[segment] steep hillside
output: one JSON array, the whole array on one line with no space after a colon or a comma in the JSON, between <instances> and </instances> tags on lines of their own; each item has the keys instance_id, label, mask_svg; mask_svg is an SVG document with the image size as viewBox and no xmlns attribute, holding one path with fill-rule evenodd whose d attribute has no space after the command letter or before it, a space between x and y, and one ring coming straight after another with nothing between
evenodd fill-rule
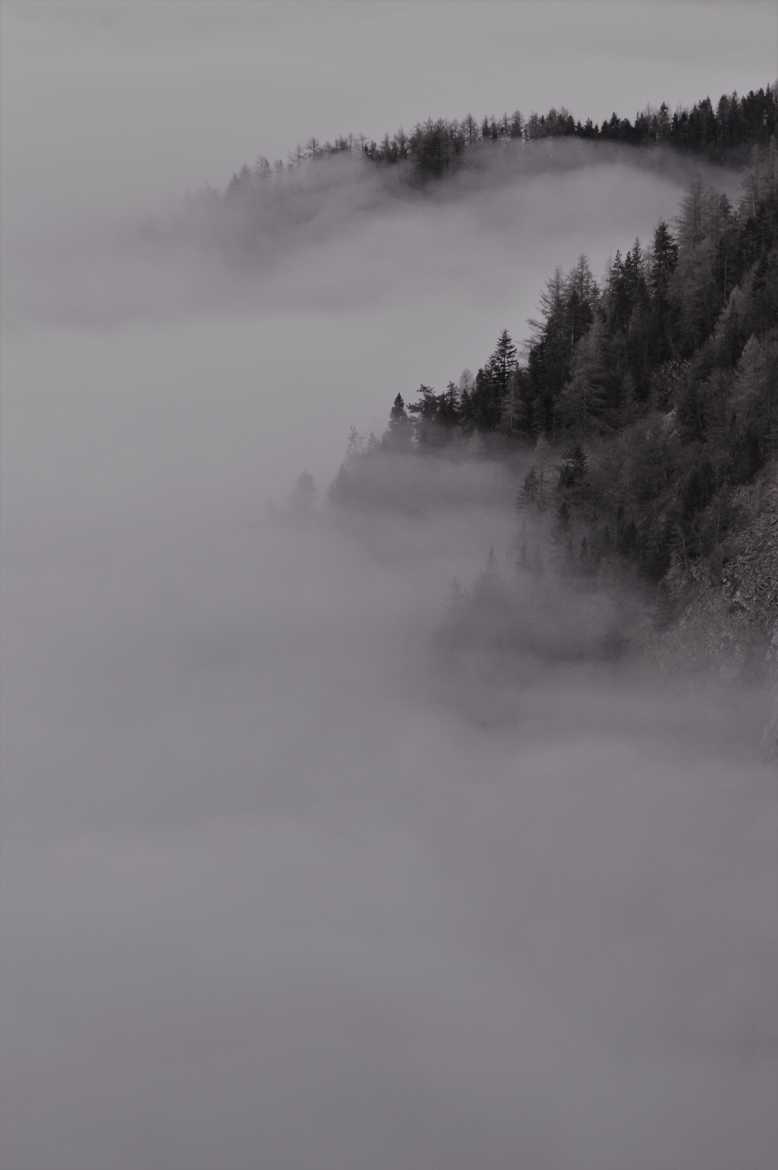
<instances>
[{"instance_id":1,"label":"steep hillside","mask_svg":"<svg viewBox=\"0 0 778 1170\"><path fill-rule=\"evenodd\" d=\"M415 402L396 395L384 437L355 438L330 495L337 506L396 506L404 488L385 469L386 455L457 459L496 458L520 474L517 498L521 571L545 561L543 570L576 582L576 590L617 581L648 598L655 615L647 627L630 631L631 642L668 665L673 659L726 676L763 679L774 669L778 645L778 151L774 140L755 151L736 204L697 181L685 196L675 224L660 223L648 248L637 240L625 256L617 251L601 283L582 256L568 274L555 273L542 296L539 317L521 354L504 329L492 354L474 377L467 372L440 392L422 384ZM459 621L495 605L495 592L475 587L459 611ZM551 557L532 548L533 542L553 550Z\"/></svg>"}]
</instances>

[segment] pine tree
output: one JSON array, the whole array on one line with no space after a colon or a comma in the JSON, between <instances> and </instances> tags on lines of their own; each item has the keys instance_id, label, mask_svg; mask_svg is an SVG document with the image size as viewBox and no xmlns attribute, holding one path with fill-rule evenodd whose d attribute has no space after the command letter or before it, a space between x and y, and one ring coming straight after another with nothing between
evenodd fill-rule
<instances>
[{"instance_id":1,"label":"pine tree","mask_svg":"<svg viewBox=\"0 0 778 1170\"><path fill-rule=\"evenodd\" d=\"M499 336L496 348L490 358L487 366L492 385L499 400L502 401L507 393L517 366L517 350L507 329L504 329Z\"/></svg>"},{"instance_id":2,"label":"pine tree","mask_svg":"<svg viewBox=\"0 0 778 1170\"><path fill-rule=\"evenodd\" d=\"M603 427L608 403L608 386L609 374L605 359L606 330L603 318L599 316L587 333L577 342L570 381L566 385L560 397L558 411L561 424L579 436Z\"/></svg>"},{"instance_id":3,"label":"pine tree","mask_svg":"<svg viewBox=\"0 0 778 1170\"><path fill-rule=\"evenodd\" d=\"M748 333L748 326L752 316L752 309L751 280L747 280L733 289L724 308L719 316L711 341L712 354L717 365L726 368L734 366L740 355Z\"/></svg>"},{"instance_id":4,"label":"pine tree","mask_svg":"<svg viewBox=\"0 0 778 1170\"><path fill-rule=\"evenodd\" d=\"M565 307L566 322L569 332L569 343L571 350L588 329L592 322L599 298L599 292L586 256L581 255L564 282Z\"/></svg>"},{"instance_id":5,"label":"pine tree","mask_svg":"<svg viewBox=\"0 0 778 1170\"><path fill-rule=\"evenodd\" d=\"M676 266L678 258L678 246L666 222L662 219L655 230L648 266L648 282L651 295L656 301L665 302L667 298L671 278Z\"/></svg>"},{"instance_id":6,"label":"pine tree","mask_svg":"<svg viewBox=\"0 0 778 1170\"><path fill-rule=\"evenodd\" d=\"M536 406L534 389L527 371L521 368L517 368L502 404L500 428L504 433L526 439L535 435L537 431Z\"/></svg>"},{"instance_id":7,"label":"pine tree","mask_svg":"<svg viewBox=\"0 0 778 1170\"><path fill-rule=\"evenodd\" d=\"M565 283L561 270L557 269L540 297L541 318L529 320L533 333L529 344L528 369L534 399L537 404L537 424L539 429L548 434L553 430L556 401L569 376L572 352L571 335L567 319L567 301Z\"/></svg>"},{"instance_id":8,"label":"pine tree","mask_svg":"<svg viewBox=\"0 0 778 1170\"><path fill-rule=\"evenodd\" d=\"M407 413L402 395L398 393L395 398L390 413L389 424L383 440L384 446L394 451L401 452L410 450L412 435L412 425Z\"/></svg>"},{"instance_id":9,"label":"pine tree","mask_svg":"<svg viewBox=\"0 0 778 1170\"><path fill-rule=\"evenodd\" d=\"M486 366L478 371L474 389L471 396L469 406L473 420L480 429L488 431L497 429L503 420L505 405L517 367L517 352L508 330L503 330L498 339L497 345Z\"/></svg>"},{"instance_id":10,"label":"pine tree","mask_svg":"<svg viewBox=\"0 0 778 1170\"><path fill-rule=\"evenodd\" d=\"M672 279L678 262L678 246L666 222L661 220L654 233L653 244L648 261L647 281L650 298L651 328L650 335L651 353L653 364L659 364L669 359L673 353L678 314L671 298Z\"/></svg>"}]
</instances>

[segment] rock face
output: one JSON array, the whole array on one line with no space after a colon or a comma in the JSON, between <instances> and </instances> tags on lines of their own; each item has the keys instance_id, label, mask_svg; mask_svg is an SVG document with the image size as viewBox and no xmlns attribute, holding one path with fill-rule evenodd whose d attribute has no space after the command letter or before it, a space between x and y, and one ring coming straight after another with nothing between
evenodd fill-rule
<instances>
[{"instance_id":1,"label":"rock face","mask_svg":"<svg viewBox=\"0 0 778 1170\"><path fill-rule=\"evenodd\" d=\"M739 492L736 502L742 518L734 535L729 535L710 560L685 568L676 564L668 576L667 587L674 620L658 637L652 650L665 666L680 660L690 667L715 672L724 679L764 682L775 692L774 714L764 733L762 750L778 759L778 462L772 462L759 479Z\"/></svg>"}]
</instances>

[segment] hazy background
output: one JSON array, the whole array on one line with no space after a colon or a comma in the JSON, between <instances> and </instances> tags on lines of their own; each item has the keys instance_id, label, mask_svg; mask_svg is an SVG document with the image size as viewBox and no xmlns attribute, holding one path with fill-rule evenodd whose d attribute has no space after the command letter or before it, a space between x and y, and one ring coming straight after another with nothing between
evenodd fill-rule
<instances>
[{"instance_id":1,"label":"hazy background","mask_svg":"<svg viewBox=\"0 0 778 1170\"><path fill-rule=\"evenodd\" d=\"M448 117L565 105L582 117L601 119L616 109L631 116L648 102L678 104L764 84L777 73L778 41L775 7L769 0L597 2L428 2L222 3L105 0L99 4L3 2L3 149L9 184L57 204L81 199L84 186L123 198L216 181L259 153L283 159L296 143L352 130L375 136L431 115Z\"/></svg>"},{"instance_id":2,"label":"hazy background","mask_svg":"<svg viewBox=\"0 0 778 1170\"><path fill-rule=\"evenodd\" d=\"M775 782L752 758L761 710L751 705L578 680L571 672L537 679L512 727L483 728L440 699L428 654L452 574L472 580L492 546L509 547L513 484L452 472L450 503L404 525L377 520L367 541L333 529L278 528L265 511L307 466L324 488L339 463L350 424L381 429L393 395L479 365L506 324L520 339L546 276L586 249L598 274L610 253L673 212L690 171L566 143L513 179L464 184L425 206L387 202L354 222L341 209L362 200L370 177L337 170L323 195L323 229L301 248L282 237L275 266L250 280L197 253L143 252L130 231L138 216L205 182L219 183L258 153L282 157L299 141L355 129L375 134L424 117L565 105L592 117L763 84L775 75L776 17L771 4L203 4L3 5L2 754L0 913L0 1169L13 1170L203 1170L446 1167L767 1169L776 1133Z\"/></svg>"}]
</instances>

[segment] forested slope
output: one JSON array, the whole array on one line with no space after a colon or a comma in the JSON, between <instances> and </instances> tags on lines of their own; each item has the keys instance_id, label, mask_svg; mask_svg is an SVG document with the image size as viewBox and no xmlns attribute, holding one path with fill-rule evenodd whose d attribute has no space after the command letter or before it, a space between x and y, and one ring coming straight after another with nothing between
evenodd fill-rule
<instances>
[{"instance_id":1,"label":"forested slope","mask_svg":"<svg viewBox=\"0 0 778 1170\"><path fill-rule=\"evenodd\" d=\"M665 103L629 118L615 114L600 123L577 119L563 108L525 116L519 111L496 118L426 119L407 133L401 129L377 142L358 135L341 136L323 143L314 138L274 164L263 156L237 170L223 189L208 187L190 196L175 208L145 220L142 234L154 250L169 242L213 249L233 267L253 272L271 264L292 247L316 246L329 232L350 232L377 212L416 201L451 199L469 187L493 188L537 171L630 160L662 174L688 171L689 161L732 167L745 165L754 146L766 146L778 130L778 99L775 86L766 86L742 96L735 93L672 112Z\"/></svg>"},{"instance_id":2,"label":"forested slope","mask_svg":"<svg viewBox=\"0 0 778 1170\"><path fill-rule=\"evenodd\" d=\"M402 487L380 470L384 455L471 457L475 450L525 469L517 496L517 532L538 532L538 519L556 551L556 567L571 578L592 581L618 573L654 595L658 621L708 659L727 654L747 663L764 662L778 615L775 481L778 455L778 150L774 139L754 151L736 203L696 182L684 198L675 222L658 224L649 245L636 241L625 255L617 251L602 280L596 279L583 255L568 273L555 272L541 297L540 312L520 355L508 331L502 330L493 353L474 375L465 374L441 391L422 385L414 402L395 397L385 435L362 441L356 435L330 495L338 506L397 500ZM518 540L520 561L530 568L537 560L530 535Z\"/></svg>"},{"instance_id":3,"label":"forested slope","mask_svg":"<svg viewBox=\"0 0 778 1170\"><path fill-rule=\"evenodd\" d=\"M723 94L714 105L709 96L689 108L671 111L666 102L639 113L631 119L616 113L599 123L574 117L565 107L524 116L521 111L477 119L470 113L461 119L427 118L408 133L402 128L378 141L350 133L322 143L313 138L290 154L287 164L278 159L274 164L260 154L253 168L245 165L234 174L226 191L229 198L237 198L260 181L309 159L347 153L358 154L379 166L405 166L409 175L421 181L443 177L460 167L475 150L502 141L535 141L543 138L564 137L641 146L658 144L698 153L711 160L731 160L752 145L765 145L778 131L778 94L773 84L741 94Z\"/></svg>"}]
</instances>

